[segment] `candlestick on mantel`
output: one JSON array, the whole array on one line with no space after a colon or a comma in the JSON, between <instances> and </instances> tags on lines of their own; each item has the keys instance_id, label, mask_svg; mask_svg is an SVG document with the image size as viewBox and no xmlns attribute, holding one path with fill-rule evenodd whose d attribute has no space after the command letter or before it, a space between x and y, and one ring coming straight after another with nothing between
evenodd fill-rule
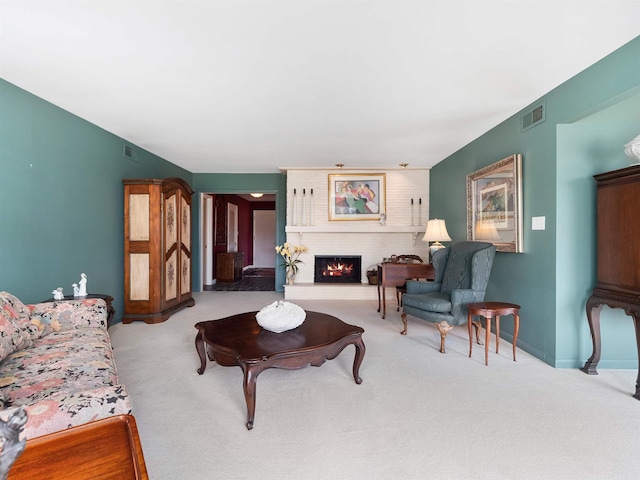
<instances>
[{"instance_id":1,"label":"candlestick on mantel","mask_svg":"<svg viewBox=\"0 0 640 480\"><path fill-rule=\"evenodd\" d=\"M411 224L413 227L414 223L414 200L415 199L411 198Z\"/></svg>"},{"instance_id":2,"label":"candlestick on mantel","mask_svg":"<svg viewBox=\"0 0 640 480\"><path fill-rule=\"evenodd\" d=\"M310 189L309 208L309 225L314 225L314 204L313 189Z\"/></svg>"},{"instance_id":3,"label":"candlestick on mantel","mask_svg":"<svg viewBox=\"0 0 640 480\"><path fill-rule=\"evenodd\" d=\"M293 190L292 211L292 217L291 221L293 226L297 226L297 201L296 196L297 198L297 192L295 188Z\"/></svg>"},{"instance_id":4,"label":"candlestick on mantel","mask_svg":"<svg viewBox=\"0 0 640 480\"><path fill-rule=\"evenodd\" d=\"M306 225L306 189L303 189L302 204L302 224L303 226Z\"/></svg>"}]
</instances>

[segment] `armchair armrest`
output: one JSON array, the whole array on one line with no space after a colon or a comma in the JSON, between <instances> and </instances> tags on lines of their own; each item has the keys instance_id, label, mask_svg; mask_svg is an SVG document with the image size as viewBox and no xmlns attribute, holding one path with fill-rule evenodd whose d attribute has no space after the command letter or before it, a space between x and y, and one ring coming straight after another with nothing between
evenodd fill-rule
<instances>
[{"instance_id":1,"label":"armchair armrest","mask_svg":"<svg viewBox=\"0 0 640 480\"><path fill-rule=\"evenodd\" d=\"M437 282L430 282L411 280L406 281L407 294L415 294L436 292L440 292L441 283Z\"/></svg>"},{"instance_id":2,"label":"armchair armrest","mask_svg":"<svg viewBox=\"0 0 640 480\"><path fill-rule=\"evenodd\" d=\"M50 302L28 305L31 315L31 319L32 323L40 322L41 325L51 326L56 325L55 330L68 330L85 327L103 328L107 328L107 313L106 302L102 299L79 299L74 300L54 302Z\"/></svg>"},{"instance_id":3,"label":"armchair armrest","mask_svg":"<svg viewBox=\"0 0 640 480\"><path fill-rule=\"evenodd\" d=\"M451 293L451 301L453 306L452 311L456 324L459 325L463 324L467 322L467 315L468 311L466 307L466 304L484 301L485 291L466 289L454 289Z\"/></svg>"}]
</instances>

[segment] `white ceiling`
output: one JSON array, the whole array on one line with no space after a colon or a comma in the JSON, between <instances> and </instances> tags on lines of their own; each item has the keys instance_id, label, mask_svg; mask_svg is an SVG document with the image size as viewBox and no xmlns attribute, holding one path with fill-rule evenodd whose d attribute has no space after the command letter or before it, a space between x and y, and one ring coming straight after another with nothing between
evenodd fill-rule
<instances>
[{"instance_id":1,"label":"white ceiling","mask_svg":"<svg viewBox=\"0 0 640 480\"><path fill-rule=\"evenodd\" d=\"M1 36L0 75L8 81L193 172L277 172L279 167L330 167L339 162L348 167L392 168L405 162L416 168L434 165L579 72L640 34L640 1L597 0L407 1L243 1L109 1L86 0L60 1L0 0Z\"/></svg>"}]
</instances>

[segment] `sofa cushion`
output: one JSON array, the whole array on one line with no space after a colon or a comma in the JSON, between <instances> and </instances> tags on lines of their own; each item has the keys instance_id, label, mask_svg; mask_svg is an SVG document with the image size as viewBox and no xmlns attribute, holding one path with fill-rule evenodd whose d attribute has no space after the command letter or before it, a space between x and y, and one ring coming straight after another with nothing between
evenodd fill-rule
<instances>
[{"instance_id":1,"label":"sofa cushion","mask_svg":"<svg viewBox=\"0 0 640 480\"><path fill-rule=\"evenodd\" d=\"M0 360L5 359L9 354L32 345L32 341L29 332L19 327L24 322L28 323L29 319L29 309L19 300L14 296L6 292L0 292Z\"/></svg>"},{"instance_id":2,"label":"sofa cushion","mask_svg":"<svg viewBox=\"0 0 640 480\"><path fill-rule=\"evenodd\" d=\"M95 420L121 414L130 414L132 410L131 402L124 386L119 384L100 387L85 391L72 393L62 390L53 394L43 401L24 406L28 419L20 436L21 439L28 439L87 423ZM20 407L15 406L0 411L0 420L5 421Z\"/></svg>"},{"instance_id":3,"label":"sofa cushion","mask_svg":"<svg viewBox=\"0 0 640 480\"><path fill-rule=\"evenodd\" d=\"M104 329L82 328L80 329L52 333L35 341L33 347L12 353L0 364L0 384L4 395L6 407L32 404L46 399L57 392L63 391L69 394L108 385L117 384L117 374L108 335Z\"/></svg>"}]
</instances>

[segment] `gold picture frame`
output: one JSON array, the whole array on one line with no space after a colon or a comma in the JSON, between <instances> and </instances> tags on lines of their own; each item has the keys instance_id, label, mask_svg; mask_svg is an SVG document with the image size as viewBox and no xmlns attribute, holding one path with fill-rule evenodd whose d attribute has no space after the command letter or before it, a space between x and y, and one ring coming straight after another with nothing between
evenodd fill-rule
<instances>
[{"instance_id":1,"label":"gold picture frame","mask_svg":"<svg viewBox=\"0 0 640 480\"><path fill-rule=\"evenodd\" d=\"M380 220L381 216L386 210L386 173L360 173L356 174L328 174L329 192L329 221L345 221Z\"/></svg>"},{"instance_id":2,"label":"gold picture frame","mask_svg":"<svg viewBox=\"0 0 640 480\"><path fill-rule=\"evenodd\" d=\"M497 251L517 253L523 253L522 211L522 155L514 154L493 164L467 175L467 240L491 242L497 247Z\"/></svg>"}]
</instances>

